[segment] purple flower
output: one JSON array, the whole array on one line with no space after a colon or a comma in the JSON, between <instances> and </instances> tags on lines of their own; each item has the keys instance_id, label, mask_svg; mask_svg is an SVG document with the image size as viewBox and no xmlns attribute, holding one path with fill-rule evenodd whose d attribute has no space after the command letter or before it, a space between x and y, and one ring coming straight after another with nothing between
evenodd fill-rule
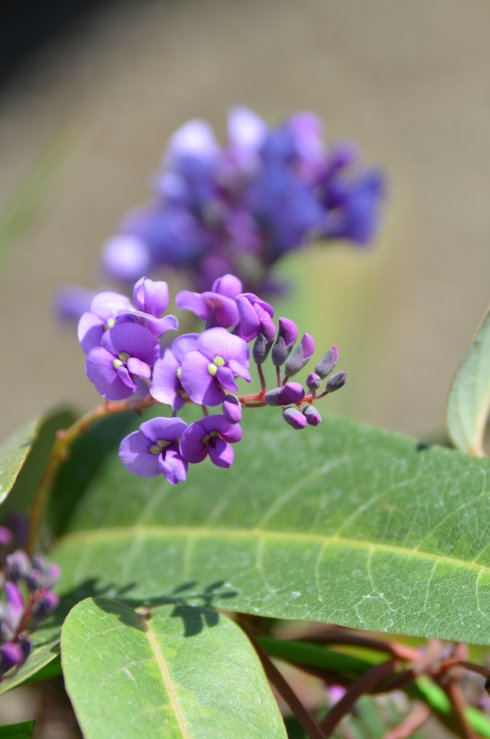
<instances>
[{"instance_id":1,"label":"purple flower","mask_svg":"<svg viewBox=\"0 0 490 739\"><path fill-rule=\"evenodd\" d=\"M186 403L187 394L180 381L182 361L189 352L195 349L199 334L184 334L176 338L170 348L166 348L162 357L155 363L150 394L159 402L170 406L174 412L178 410Z\"/></svg>"},{"instance_id":2,"label":"purple flower","mask_svg":"<svg viewBox=\"0 0 490 739\"><path fill-rule=\"evenodd\" d=\"M69 285L65 285L58 289L54 296L54 312L57 318L63 322L72 323L78 322L83 313L90 311L90 307L95 294L94 292L77 286Z\"/></svg>"},{"instance_id":3,"label":"purple flower","mask_svg":"<svg viewBox=\"0 0 490 739\"><path fill-rule=\"evenodd\" d=\"M183 434L180 443L181 453L184 459L191 463L198 463L204 460L208 453L214 465L226 468L233 463L234 453L231 444L240 440L242 436L241 428L238 423L229 423L223 416L211 415L189 425Z\"/></svg>"},{"instance_id":4,"label":"purple flower","mask_svg":"<svg viewBox=\"0 0 490 739\"><path fill-rule=\"evenodd\" d=\"M179 418L162 418L152 419L141 424L140 430L129 435L122 440L119 451L119 456L126 467L134 474L145 477L151 477L163 474L168 481L174 485L185 480L188 466L187 462L181 455L178 441L187 428L186 422Z\"/></svg>"},{"instance_id":5,"label":"purple flower","mask_svg":"<svg viewBox=\"0 0 490 739\"><path fill-rule=\"evenodd\" d=\"M115 319L116 324L134 322L144 326L157 338L161 337L167 330L178 330L178 319L172 315L162 316L168 304L169 296L167 283L163 281L154 281L146 277L141 277L134 286L133 293L133 298L136 309L120 312Z\"/></svg>"},{"instance_id":6,"label":"purple flower","mask_svg":"<svg viewBox=\"0 0 490 739\"><path fill-rule=\"evenodd\" d=\"M18 667L25 662L30 651L30 644L26 639L21 643L9 643L3 644L0 648L0 675L4 675L11 669L14 667Z\"/></svg>"},{"instance_id":7,"label":"purple flower","mask_svg":"<svg viewBox=\"0 0 490 739\"><path fill-rule=\"evenodd\" d=\"M104 397L111 400L118 400L131 396L138 389L137 378L149 381L152 373L152 368L159 356L159 346L153 334L146 328L135 323L121 323L106 331L103 335L101 341L102 346L93 348L88 354L86 360L86 370L88 378L92 381L99 393Z\"/></svg>"},{"instance_id":8,"label":"purple flower","mask_svg":"<svg viewBox=\"0 0 490 739\"><path fill-rule=\"evenodd\" d=\"M373 170L364 173L351 183L332 183L327 191L329 199L337 201L336 208L328 212L323 230L324 237L333 238L348 239L360 245L364 245L371 241L377 229L379 217L380 204L385 192L384 177L379 171Z\"/></svg>"},{"instance_id":9,"label":"purple flower","mask_svg":"<svg viewBox=\"0 0 490 739\"><path fill-rule=\"evenodd\" d=\"M176 304L181 309L191 311L206 323L206 328L219 327L227 328L235 326L238 322L238 311L235 299L242 291L242 282L232 275L227 274L214 281L211 291L198 293L185 290L178 293L176 297Z\"/></svg>"},{"instance_id":10,"label":"purple flower","mask_svg":"<svg viewBox=\"0 0 490 739\"><path fill-rule=\"evenodd\" d=\"M121 234L110 239L105 245L103 250L102 259L104 267L109 274L118 279L124 282L131 282L142 274L147 273L151 267L151 253L148 244L140 237L136 235L126 234Z\"/></svg>"},{"instance_id":11,"label":"purple flower","mask_svg":"<svg viewBox=\"0 0 490 739\"><path fill-rule=\"evenodd\" d=\"M238 376L248 381L252 380L248 371L250 351L248 346L244 340L237 336L231 334L223 328L213 328L204 331L197 340L195 350L188 353L184 358L182 363L180 380L185 391L193 402L203 405L217 405L225 399L227 391L237 392L238 388L234 378Z\"/></svg>"}]
</instances>

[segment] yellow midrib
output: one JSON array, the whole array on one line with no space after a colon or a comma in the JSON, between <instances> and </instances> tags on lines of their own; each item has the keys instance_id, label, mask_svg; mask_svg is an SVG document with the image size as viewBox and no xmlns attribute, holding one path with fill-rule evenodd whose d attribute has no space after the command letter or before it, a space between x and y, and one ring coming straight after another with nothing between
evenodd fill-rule
<instances>
[{"instance_id":1,"label":"yellow midrib","mask_svg":"<svg viewBox=\"0 0 490 739\"><path fill-rule=\"evenodd\" d=\"M340 545L348 548L381 552L422 559L433 562L474 570L479 573L490 572L490 567L478 564L475 560L467 561L445 555L405 548L392 544L384 544L373 541L358 540L330 535L284 531L286 532L259 529L219 528L187 527L143 526L139 525L134 527L118 527L75 532L64 535L59 541L59 545L81 542L119 540L129 539L133 540L140 537L158 538L223 539L240 539L258 541L312 543Z\"/></svg>"}]
</instances>

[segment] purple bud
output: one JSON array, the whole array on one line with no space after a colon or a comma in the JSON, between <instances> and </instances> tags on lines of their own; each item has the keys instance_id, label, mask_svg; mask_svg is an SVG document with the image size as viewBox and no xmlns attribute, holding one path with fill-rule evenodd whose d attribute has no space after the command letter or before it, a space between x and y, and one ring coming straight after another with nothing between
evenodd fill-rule
<instances>
[{"instance_id":1,"label":"purple bud","mask_svg":"<svg viewBox=\"0 0 490 739\"><path fill-rule=\"evenodd\" d=\"M0 649L0 674L4 674L14 667L22 664L26 660L27 656L21 645L14 643L9 643L1 645Z\"/></svg>"},{"instance_id":2,"label":"purple bud","mask_svg":"<svg viewBox=\"0 0 490 739\"><path fill-rule=\"evenodd\" d=\"M5 566L8 579L16 581L25 578L30 572L32 568L30 559L26 553L22 550L18 550L8 555L5 559Z\"/></svg>"},{"instance_id":3,"label":"purple bud","mask_svg":"<svg viewBox=\"0 0 490 739\"><path fill-rule=\"evenodd\" d=\"M305 366L313 354L315 349L315 343L313 338L309 334L305 333L302 338L301 342L290 357L288 359L285 366L285 370L286 376L290 377L293 376Z\"/></svg>"},{"instance_id":4,"label":"purple bud","mask_svg":"<svg viewBox=\"0 0 490 739\"><path fill-rule=\"evenodd\" d=\"M13 582L7 581L5 585L6 603L11 607L12 613L17 615L23 611L25 606L23 597L21 592L17 585Z\"/></svg>"},{"instance_id":5,"label":"purple bud","mask_svg":"<svg viewBox=\"0 0 490 739\"><path fill-rule=\"evenodd\" d=\"M290 319L281 317L279 320L279 328L278 337L272 349L272 361L275 366L279 366L283 364L289 355L296 340L298 331L295 323Z\"/></svg>"},{"instance_id":6,"label":"purple bud","mask_svg":"<svg viewBox=\"0 0 490 739\"><path fill-rule=\"evenodd\" d=\"M268 341L266 337L263 333L259 332L255 341L253 348L253 359L256 364L262 364L266 359L268 355L272 345L272 340Z\"/></svg>"},{"instance_id":7,"label":"purple bud","mask_svg":"<svg viewBox=\"0 0 490 739\"><path fill-rule=\"evenodd\" d=\"M231 274L226 274L214 281L212 285L211 291L232 298L236 298L244 290L241 281L235 276Z\"/></svg>"},{"instance_id":8,"label":"purple bud","mask_svg":"<svg viewBox=\"0 0 490 739\"><path fill-rule=\"evenodd\" d=\"M305 417L297 408L293 407L287 407L283 412L283 416L284 420L296 430L300 430L305 428L307 421Z\"/></svg>"},{"instance_id":9,"label":"purple bud","mask_svg":"<svg viewBox=\"0 0 490 739\"><path fill-rule=\"evenodd\" d=\"M315 391L320 387L321 383L321 378L318 374L314 373L310 373L307 377L306 380L306 384L309 389L313 391Z\"/></svg>"},{"instance_id":10,"label":"purple bud","mask_svg":"<svg viewBox=\"0 0 490 739\"><path fill-rule=\"evenodd\" d=\"M7 547L11 544L13 537L12 532L7 528L3 526L0 526L0 546Z\"/></svg>"},{"instance_id":11,"label":"purple bud","mask_svg":"<svg viewBox=\"0 0 490 739\"><path fill-rule=\"evenodd\" d=\"M59 603L59 598L53 591L47 591L42 594L40 598L34 602L31 608L31 612L32 618L38 621L43 619L53 611L55 610Z\"/></svg>"},{"instance_id":12,"label":"purple bud","mask_svg":"<svg viewBox=\"0 0 490 739\"><path fill-rule=\"evenodd\" d=\"M295 382L287 382L281 390L279 397L279 401L281 405L287 405L291 403L295 403L300 401L304 398L305 392L303 387L299 383Z\"/></svg>"},{"instance_id":13,"label":"purple bud","mask_svg":"<svg viewBox=\"0 0 490 739\"><path fill-rule=\"evenodd\" d=\"M228 393L225 398L223 402L223 414L226 419L229 423L234 424L240 422L242 416L242 412L241 405L237 397Z\"/></svg>"},{"instance_id":14,"label":"purple bud","mask_svg":"<svg viewBox=\"0 0 490 739\"><path fill-rule=\"evenodd\" d=\"M303 409L303 413L306 418L308 424L313 426L317 426L321 421L321 416L317 409L313 405L309 405Z\"/></svg>"},{"instance_id":15,"label":"purple bud","mask_svg":"<svg viewBox=\"0 0 490 739\"><path fill-rule=\"evenodd\" d=\"M334 392L344 386L347 380L347 372L341 371L332 376L328 381L326 387L327 391L330 393Z\"/></svg>"},{"instance_id":16,"label":"purple bud","mask_svg":"<svg viewBox=\"0 0 490 739\"><path fill-rule=\"evenodd\" d=\"M151 315L157 318L161 317L166 309L169 301L169 295L167 282L161 281L154 281L146 277L142 277L135 283L133 291L133 298L134 304L138 310Z\"/></svg>"},{"instance_id":17,"label":"purple bud","mask_svg":"<svg viewBox=\"0 0 490 739\"><path fill-rule=\"evenodd\" d=\"M337 346L333 345L325 355L320 359L315 368L315 372L322 378L326 377L333 370L336 365L338 361L339 355Z\"/></svg>"},{"instance_id":18,"label":"purple bud","mask_svg":"<svg viewBox=\"0 0 490 739\"><path fill-rule=\"evenodd\" d=\"M283 389L282 387L277 387L270 390L265 393L265 401L266 405L271 406L277 406L281 405L280 396Z\"/></svg>"}]
</instances>

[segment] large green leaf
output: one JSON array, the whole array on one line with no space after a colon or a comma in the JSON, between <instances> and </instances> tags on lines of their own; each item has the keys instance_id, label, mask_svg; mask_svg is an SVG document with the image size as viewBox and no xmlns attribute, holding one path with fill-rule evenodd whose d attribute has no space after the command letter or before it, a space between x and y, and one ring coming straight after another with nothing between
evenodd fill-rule
<instances>
[{"instance_id":1,"label":"large green leaf","mask_svg":"<svg viewBox=\"0 0 490 739\"><path fill-rule=\"evenodd\" d=\"M230 620L208 609L159 607L153 610L150 617L144 619L122 603L105 599L86 599L73 608L66 620L62 632L62 661L65 684L86 739L108 737L207 737L214 739L234 737L286 737L285 729L276 703L270 691L258 657L244 633Z\"/></svg>"},{"instance_id":2,"label":"large green leaf","mask_svg":"<svg viewBox=\"0 0 490 739\"><path fill-rule=\"evenodd\" d=\"M175 489L162 478L144 479L131 476L112 452L104 461L100 435L122 438L114 419L80 441L61 478L60 494L70 497L69 481L82 468L86 486L79 486L63 519L63 534L52 556L62 565L61 592L92 587L93 592L134 601L207 604L273 617L315 620L368 629L486 643L490 642L490 549L488 543L490 460L477 459L438 447L427 447L410 439L337 418L329 418L318 428L294 433L278 414L268 410L249 412L244 423L244 440L237 446L234 466L226 472L207 463L190 467L188 482Z\"/></svg>"},{"instance_id":3,"label":"large green leaf","mask_svg":"<svg viewBox=\"0 0 490 739\"><path fill-rule=\"evenodd\" d=\"M28 739L32 736L32 732L34 725L34 721L27 721L20 723L0 726L0 739Z\"/></svg>"},{"instance_id":4,"label":"large green leaf","mask_svg":"<svg viewBox=\"0 0 490 739\"><path fill-rule=\"evenodd\" d=\"M481 456L483 455L483 441L490 408L490 306L462 363L453 382L448 399L447 416L448 433L455 447L462 451Z\"/></svg>"}]
</instances>

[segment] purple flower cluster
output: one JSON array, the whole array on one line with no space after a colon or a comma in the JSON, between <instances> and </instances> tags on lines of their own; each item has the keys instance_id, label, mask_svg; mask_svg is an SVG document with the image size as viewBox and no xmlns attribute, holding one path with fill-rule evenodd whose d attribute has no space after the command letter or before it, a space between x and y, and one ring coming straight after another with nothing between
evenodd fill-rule
<instances>
[{"instance_id":1,"label":"purple flower cluster","mask_svg":"<svg viewBox=\"0 0 490 739\"><path fill-rule=\"evenodd\" d=\"M22 549L17 549L9 553L15 538L11 529L0 525L0 547L2 555L1 586L4 595L0 603L0 680L11 670L22 665L30 654L31 646L28 636L42 620L55 610L59 601L58 596L51 590L59 576L59 566L49 563L41 554L36 554L31 557Z\"/></svg>"},{"instance_id":2,"label":"purple flower cluster","mask_svg":"<svg viewBox=\"0 0 490 739\"><path fill-rule=\"evenodd\" d=\"M86 373L104 399L119 401L135 394L142 405L163 404L171 409L172 417L159 417L143 422L138 430L122 440L120 447L120 459L133 474L150 477L162 474L173 485L185 480L189 464L201 463L208 455L215 466L230 467L234 457L232 445L243 437L240 423L243 407L280 406L284 420L295 429L319 425L321 417L314 405L315 400L342 387L346 380L346 373L341 372L331 376L322 392L321 381L332 372L338 360L337 348L333 347L322 357L306 380L307 389L292 379L312 358L315 348L314 339L306 333L295 347L299 330L291 319L280 317L276 329L273 307L253 293L243 291L242 281L229 273L215 280L210 290L200 293L183 290L176 295L177 306L194 314L196 319L205 322L202 332L181 334L170 343L158 341L168 329L177 329L177 318L164 314L168 301L168 284L144 277L137 281L133 291L134 305L126 298L115 293L101 293L93 299L90 310L82 315L78 330L79 340L86 354ZM251 382L250 357L257 366L261 390L248 394L240 394L239 381ZM176 415L186 403L202 407L204 418L188 424ZM267 391L262 365L270 356L275 369L277 386ZM208 407L219 409L217 413L209 414Z\"/></svg>"},{"instance_id":3,"label":"purple flower cluster","mask_svg":"<svg viewBox=\"0 0 490 739\"><path fill-rule=\"evenodd\" d=\"M327 150L323 142L322 122L313 113L299 112L277 127L268 127L262 119L246 107L236 107L229 112L227 145L220 148L209 125L203 120L191 120L180 128L172 137L153 185L153 201L129 214L122 222L118 233L105 246L103 259L107 270L112 276L129 282L160 267L179 269L185 272L196 289L207 291L218 277L227 272L237 273L249 289L267 289L269 268L285 254L315 240L343 239L363 246L371 241L377 229L380 202L384 194L384 178L377 169L352 172L359 159L357 148L344 142Z\"/></svg>"}]
</instances>

